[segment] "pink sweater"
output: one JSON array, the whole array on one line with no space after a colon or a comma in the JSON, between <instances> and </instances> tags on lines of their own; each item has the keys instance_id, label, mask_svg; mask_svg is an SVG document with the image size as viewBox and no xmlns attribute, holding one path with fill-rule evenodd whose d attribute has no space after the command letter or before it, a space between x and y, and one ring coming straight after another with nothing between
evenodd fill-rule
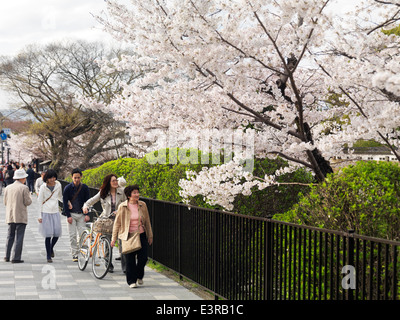
<instances>
[{"instance_id":1,"label":"pink sweater","mask_svg":"<svg viewBox=\"0 0 400 320\"><path fill-rule=\"evenodd\" d=\"M134 204L128 203L128 207L131 213L130 220L130 224L129 231L130 233L134 232L138 230L139 221L138 204ZM143 233L144 231L144 230L141 224L140 227L140 233Z\"/></svg>"}]
</instances>

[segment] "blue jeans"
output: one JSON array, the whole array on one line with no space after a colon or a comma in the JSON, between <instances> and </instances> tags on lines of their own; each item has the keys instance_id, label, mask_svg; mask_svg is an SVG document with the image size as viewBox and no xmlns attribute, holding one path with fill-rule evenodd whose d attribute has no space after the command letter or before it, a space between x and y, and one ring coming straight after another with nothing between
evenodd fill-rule
<instances>
[{"instance_id":1,"label":"blue jeans","mask_svg":"<svg viewBox=\"0 0 400 320\"><path fill-rule=\"evenodd\" d=\"M26 182L30 192L33 193L35 191L34 188L34 182L36 181L32 180L28 180L27 178Z\"/></svg>"}]
</instances>

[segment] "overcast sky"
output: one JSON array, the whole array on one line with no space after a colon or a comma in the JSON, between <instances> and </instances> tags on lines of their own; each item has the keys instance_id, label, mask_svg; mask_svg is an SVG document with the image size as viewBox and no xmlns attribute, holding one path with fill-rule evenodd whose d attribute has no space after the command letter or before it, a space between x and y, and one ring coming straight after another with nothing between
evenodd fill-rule
<instances>
[{"instance_id":1,"label":"overcast sky","mask_svg":"<svg viewBox=\"0 0 400 320\"><path fill-rule=\"evenodd\" d=\"M17 53L26 45L32 43L45 43L66 38L95 39L107 38L107 34L101 30L101 27L91 14L96 15L100 14L102 10L106 10L106 4L104 0L14 0L10 1L2 1L0 9L0 55L13 55Z\"/></svg>"},{"instance_id":2,"label":"overcast sky","mask_svg":"<svg viewBox=\"0 0 400 320\"><path fill-rule=\"evenodd\" d=\"M65 39L84 39L90 41L102 40L108 42L112 41L110 36L102 30L102 26L97 22L93 15L101 15L101 12L106 10L106 4L104 0L16 0L6 1L2 0L0 8L0 56L14 56L29 44L37 43L42 44ZM0 90L0 110L8 108L7 94Z\"/></svg>"}]
</instances>

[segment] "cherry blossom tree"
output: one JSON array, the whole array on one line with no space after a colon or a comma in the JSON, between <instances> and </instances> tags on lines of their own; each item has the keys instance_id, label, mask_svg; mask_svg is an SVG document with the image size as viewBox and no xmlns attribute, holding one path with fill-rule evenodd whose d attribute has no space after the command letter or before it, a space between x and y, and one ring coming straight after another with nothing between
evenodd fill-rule
<instances>
[{"instance_id":1,"label":"cherry blossom tree","mask_svg":"<svg viewBox=\"0 0 400 320\"><path fill-rule=\"evenodd\" d=\"M100 69L95 59L116 57L123 51L118 49L107 49L104 44L81 41L71 42L67 41L58 43L50 43L44 46L30 45L25 48L17 55L13 57L0 57L0 85L14 97L12 107L26 111L33 123L25 128L28 135L34 134L42 141L41 146L46 149L47 159L51 160L50 167L62 174L70 165L80 160L79 167L83 169L98 165L100 160L111 153L115 155L126 146L124 125L115 121L110 115L100 111L87 110L76 100L76 95L84 94L100 101L107 101L120 89L118 80L122 78L128 82L136 76L129 72L105 75Z\"/></svg>"},{"instance_id":2,"label":"cherry blossom tree","mask_svg":"<svg viewBox=\"0 0 400 320\"><path fill-rule=\"evenodd\" d=\"M400 47L400 39L395 33L385 32L385 29L391 29L400 24L400 1L363 1L351 12L353 18L349 19L350 14L343 18L334 20L333 26L335 31L332 36L326 39L324 50L314 49L313 54L317 56L322 55L325 59L314 58L318 65L331 80L330 89L343 95L348 102L348 107L345 111L348 118L348 124L335 133L350 144L360 139L375 139L387 145L400 162L400 154L396 145L398 146L400 116L399 112L400 96L400 79L399 75Z\"/></svg>"},{"instance_id":3,"label":"cherry blossom tree","mask_svg":"<svg viewBox=\"0 0 400 320\"><path fill-rule=\"evenodd\" d=\"M328 159L341 153L346 143L350 146L359 139L380 139L389 145L399 161L399 154L393 146L393 139L397 139L400 113L399 36L384 34L381 30L396 27L400 18L400 5L398 0L384 1L373 0L357 1L357 5L347 6L349 13L339 10L345 1L323 0L278 0L269 2L257 0L132 0L129 5L123 5L117 1L107 1L108 14L98 18L108 32L131 46L136 55L123 57L119 60L105 62L104 67L109 73L118 70L133 70L144 75L129 85L120 84L124 91L108 105L86 100L92 107L114 112L119 120L126 121L135 144L143 146L152 146L157 138L163 135L184 136L188 132L199 137L206 131L231 129L252 135L253 143L251 150L256 157L281 157L289 161L291 167L280 169L274 176L254 177L249 171L243 170L243 163L237 159L197 173L189 172L187 180L181 181L182 195L187 198L201 193L213 204L217 203L230 210L234 196L240 193L249 194L252 187L264 188L274 183L275 176L295 169L301 165L314 173L317 181L322 181L332 170ZM340 95L343 103L332 103L331 95Z\"/></svg>"},{"instance_id":4,"label":"cherry blossom tree","mask_svg":"<svg viewBox=\"0 0 400 320\"><path fill-rule=\"evenodd\" d=\"M35 135L26 134L26 133L24 134L14 134L9 138L7 139L7 143L9 151L9 160L11 160L26 164L30 163L33 158L47 159L48 155L43 147L42 141ZM7 160L5 156L3 160Z\"/></svg>"}]
</instances>

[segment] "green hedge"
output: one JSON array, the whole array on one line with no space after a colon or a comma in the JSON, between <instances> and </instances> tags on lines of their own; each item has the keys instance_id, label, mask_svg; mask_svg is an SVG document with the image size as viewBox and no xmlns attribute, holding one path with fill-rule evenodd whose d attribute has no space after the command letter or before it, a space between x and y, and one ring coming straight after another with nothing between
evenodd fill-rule
<instances>
[{"instance_id":1,"label":"green hedge","mask_svg":"<svg viewBox=\"0 0 400 320\"><path fill-rule=\"evenodd\" d=\"M179 180L185 178L187 170L200 171L205 165L201 164L208 156L208 167L212 166L218 156L210 154L205 154L195 149L163 149L147 154L143 159L125 158L108 162L97 168L84 170L82 182L97 189L101 186L104 176L112 173L125 178L128 184L139 184L142 196L172 202L181 202L183 198L179 197ZM234 211L246 215L264 216L278 212L284 212L298 202L298 192L307 193L310 187L294 185L281 185L259 190L255 187L251 196L238 196L234 204ZM282 159L271 160L267 159L255 159L254 174L260 176L267 174L272 174L279 168L288 164ZM311 174L299 169L294 173L280 177L280 182L287 182L294 181L306 183L312 182ZM213 207L205 203L202 196L198 195L190 201L192 205L210 208L221 209L218 205Z\"/></svg>"},{"instance_id":2,"label":"green hedge","mask_svg":"<svg viewBox=\"0 0 400 320\"><path fill-rule=\"evenodd\" d=\"M300 201L290 210L273 218L280 220L287 221L324 228L343 231L352 230L359 234L375 237L400 241L400 167L397 163L369 161L371 162L359 162L355 165L344 168L341 172L328 176L325 182L312 187L310 194L302 195Z\"/></svg>"},{"instance_id":3,"label":"green hedge","mask_svg":"<svg viewBox=\"0 0 400 320\"><path fill-rule=\"evenodd\" d=\"M201 157L205 157L209 156L209 163L212 163L212 155L207 155L195 149L162 149L145 155L142 159L128 158L122 158L107 162L97 168L88 169L83 172L82 182L91 187L98 188L100 187L105 176L112 173L119 177L123 176L126 180L128 184L137 184L140 186L141 196L151 198L174 202L181 202L178 183L180 179L186 177L186 170L200 171L204 165L201 164ZM207 206L200 196L193 200L192 205ZM72 181L70 177L67 177L66 181ZM196 156L198 163L196 165Z\"/></svg>"},{"instance_id":4,"label":"green hedge","mask_svg":"<svg viewBox=\"0 0 400 320\"><path fill-rule=\"evenodd\" d=\"M132 158L120 158L120 159L107 162L97 168L89 169L84 171L83 174L82 182L90 186L95 188L99 188L102 184L104 177L109 174L113 173L120 177L122 176L126 178L131 172L133 167L134 169L140 161L140 160ZM65 180L72 181L70 177Z\"/></svg>"},{"instance_id":5,"label":"green hedge","mask_svg":"<svg viewBox=\"0 0 400 320\"><path fill-rule=\"evenodd\" d=\"M308 194L310 187L308 186L298 184L288 185L283 184L278 186L271 186L259 191L257 187L253 187L251 196L238 195L234 203L235 211L245 215L260 216L264 216L273 215L277 213L284 212L288 210L299 201L299 194ZM277 169L287 166L287 162L280 158L272 159L264 158L266 159L255 159L253 174L256 176L262 177L274 174ZM295 182L305 184L310 184L314 182L314 179L311 173L303 169L299 169L295 172L278 177L277 181L282 183L287 182Z\"/></svg>"}]
</instances>

